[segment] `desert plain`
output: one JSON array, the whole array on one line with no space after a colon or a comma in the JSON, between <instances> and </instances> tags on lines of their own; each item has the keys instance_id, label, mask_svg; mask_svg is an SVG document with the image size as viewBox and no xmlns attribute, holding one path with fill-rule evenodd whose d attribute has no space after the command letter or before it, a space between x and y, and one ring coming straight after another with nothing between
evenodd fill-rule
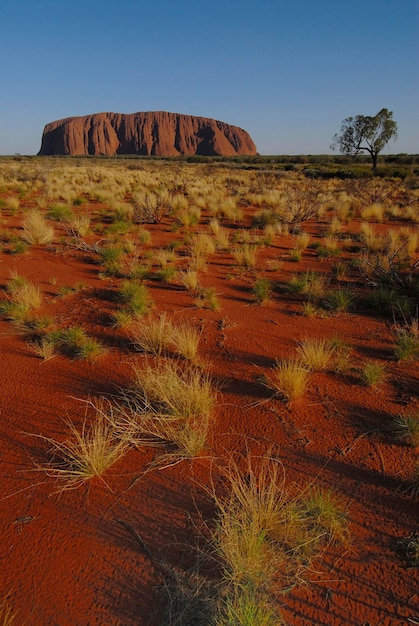
<instances>
[{"instance_id":1,"label":"desert plain","mask_svg":"<svg viewBox=\"0 0 419 626\"><path fill-rule=\"evenodd\" d=\"M270 160L10 157L0 159L0 470L1 578L0 623L41 626L193 625L396 626L419 623L418 563L419 425L419 184L413 165L401 178L394 171L380 177L348 165L346 175L321 176L321 170L300 164L285 167Z\"/></svg>"}]
</instances>

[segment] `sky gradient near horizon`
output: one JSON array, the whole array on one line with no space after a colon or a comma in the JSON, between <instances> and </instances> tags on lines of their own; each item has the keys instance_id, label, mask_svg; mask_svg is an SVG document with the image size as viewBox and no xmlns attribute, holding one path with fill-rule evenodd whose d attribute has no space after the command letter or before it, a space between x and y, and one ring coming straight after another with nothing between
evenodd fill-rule
<instances>
[{"instance_id":1,"label":"sky gradient near horizon","mask_svg":"<svg viewBox=\"0 0 419 626\"><path fill-rule=\"evenodd\" d=\"M0 75L0 154L36 154L40 148L44 125L52 120L106 111L122 113L162 110L214 118L243 128L249 132L261 154L331 154L330 145L344 118L358 114L374 115L383 107L391 110L398 125L398 139L384 150L393 153L419 153L419 0L237 0L1 0L0 5L0 37L2 56Z\"/></svg>"}]
</instances>

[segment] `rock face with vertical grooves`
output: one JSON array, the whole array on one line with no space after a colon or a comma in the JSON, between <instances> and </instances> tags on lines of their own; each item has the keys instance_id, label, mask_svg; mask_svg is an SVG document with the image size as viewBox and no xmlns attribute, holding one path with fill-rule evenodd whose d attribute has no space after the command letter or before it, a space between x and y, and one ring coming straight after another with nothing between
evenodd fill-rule
<instances>
[{"instance_id":1,"label":"rock face with vertical grooves","mask_svg":"<svg viewBox=\"0 0 419 626\"><path fill-rule=\"evenodd\" d=\"M157 112L140 112L131 114L101 113L78 117L72 117L48 123L44 129L39 155L102 155L111 156L124 154L166 156L193 155L218 156L253 155L257 154L256 147L248 133L242 129L213 119L159 111Z\"/></svg>"}]
</instances>

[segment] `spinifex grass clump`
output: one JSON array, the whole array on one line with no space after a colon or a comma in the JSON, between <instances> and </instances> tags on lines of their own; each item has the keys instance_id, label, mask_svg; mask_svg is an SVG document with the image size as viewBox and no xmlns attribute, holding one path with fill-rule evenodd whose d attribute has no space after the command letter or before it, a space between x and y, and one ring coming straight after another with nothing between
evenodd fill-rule
<instances>
[{"instance_id":1,"label":"spinifex grass clump","mask_svg":"<svg viewBox=\"0 0 419 626\"><path fill-rule=\"evenodd\" d=\"M224 493L213 488L212 493L217 511L217 522L213 535L214 546L224 565L223 573L224 597L221 603L218 624L280 624L281 619L277 606L273 600L280 593L285 593L303 581L313 559L320 555L325 545L333 541L346 541L348 537L345 509L340 500L329 491L309 488L305 490L287 487L282 465L275 459L265 457L261 459L246 459L242 470L233 462L223 471L224 481ZM245 616L257 616L258 622L246 621ZM237 614L242 621L235 621Z\"/></svg>"},{"instance_id":2,"label":"spinifex grass clump","mask_svg":"<svg viewBox=\"0 0 419 626\"><path fill-rule=\"evenodd\" d=\"M166 313L161 313L158 317L137 321L132 327L131 334L134 345L136 348L154 355L159 356L166 350L173 340L174 328L172 323L168 318Z\"/></svg>"},{"instance_id":3,"label":"spinifex grass clump","mask_svg":"<svg viewBox=\"0 0 419 626\"><path fill-rule=\"evenodd\" d=\"M215 241L216 247L219 250L227 250L229 247L229 232L226 228L221 226L217 219L212 219L209 225Z\"/></svg>"},{"instance_id":4,"label":"spinifex grass clump","mask_svg":"<svg viewBox=\"0 0 419 626\"><path fill-rule=\"evenodd\" d=\"M32 342L31 342L30 346L34 353L41 358L46 361L51 359L57 355L57 348L53 340L47 336L42 336Z\"/></svg>"},{"instance_id":5,"label":"spinifex grass clump","mask_svg":"<svg viewBox=\"0 0 419 626\"><path fill-rule=\"evenodd\" d=\"M96 413L90 421L84 420L80 432L72 422L68 422L71 438L60 442L54 439L42 436L41 438L50 444L49 454L52 458L51 463L39 468L44 471L51 477L62 483L62 490L75 488L97 476L101 478L102 474L124 455L130 445L127 439L122 436L120 432L116 432L111 408L107 404L102 407L92 405Z\"/></svg>"},{"instance_id":6,"label":"spinifex grass clump","mask_svg":"<svg viewBox=\"0 0 419 626\"><path fill-rule=\"evenodd\" d=\"M412 300L406 294L391 286L385 285L379 285L371 288L363 299L363 304L367 310L372 310L382 316L401 318L410 316L412 312Z\"/></svg>"},{"instance_id":7,"label":"spinifex grass clump","mask_svg":"<svg viewBox=\"0 0 419 626\"><path fill-rule=\"evenodd\" d=\"M214 619L214 626L280 626L285 624L274 602L265 591L249 586L243 588L239 587L229 591L219 604L218 611Z\"/></svg>"},{"instance_id":8,"label":"spinifex grass clump","mask_svg":"<svg viewBox=\"0 0 419 626\"><path fill-rule=\"evenodd\" d=\"M390 432L396 441L417 448L419 447L419 411L415 414L398 415L392 419L388 426Z\"/></svg>"},{"instance_id":9,"label":"spinifex grass clump","mask_svg":"<svg viewBox=\"0 0 419 626\"><path fill-rule=\"evenodd\" d=\"M325 295L327 287L327 278L323 275L310 271L303 273L294 275L289 282L286 289L291 293L301 293L308 296L309 300L317 301Z\"/></svg>"},{"instance_id":10,"label":"spinifex grass clump","mask_svg":"<svg viewBox=\"0 0 419 626\"><path fill-rule=\"evenodd\" d=\"M296 504L295 500L286 489L282 466L272 461L264 460L259 470L254 467L255 462L248 459L248 466L243 472L232 462L225 472L226 491L224 495L214 492L213 496L217 509L217 524L214 536L214 543L224 563L224 575L227 581L235 587L247 586L260 587L271 587L276 574L287 578L290 568L296 565L287 549L287 536L290 529L289 522L295 518ZM282 535L283 543L274 539L275 534L278 538ZM293 523L292 534L296 530Z\"/></svg>"},{"instance_id":11,"label":"spinifex grass clump","mask_svg":"<svg viewBox=\"0 0 419 626\"><path fill-rule=\"evenodd\" d=\"M201 337L201 331L190 324L190 323L186 322L175 325L172 340L175 349L178 354L187 360L193 363L197 360L200 339Z\"/></svg>"},{"instance_id":12,"label":"spinifex grass clump","mask_svg":"<svg viewBox=\"0 0 419 626\"><path fill-rule=\"evenodd\" d=\"M262 278L256 279L253 289L253 296L256 303L261 305L265 303L269 300L271 293L272 288L271 287L271 283L268 279Z\"/></svg>"},{"instance_id":13,"label":"spinifex grass clump","mask_svg":"<svg viewBox=\"0 0 419 626\"><path fill-rule=\"evenodd\" d=\"M85 237L89 232L91 221L91 219L88 213L78 214L73 216L68 219L68 225L71 232L74 232L75 235L79 237Z\"/></svg>"},{"instance_id":14,"label":"spinifex grass clump","mask_svg":"<svg viewBox=\"0 0 419 626\"><path fill-rule=\"evenodd\" d=\"M279 360L271 372L267 375L266 385L284 398L290 404L300 399L304 394L308 385L310 373L309 367L300 359L289 359L287 360Z\"/></svg>"},{"instance_id":15,"label":"spinifex grass clump","mask_svg":"<svg viewBox=\"0 0 419 626\"><path fill-rule=\"evenodd\" d=\"M207 308L213 310L218 310L220 307L219 301L216 292L214 288L209 288L205 289L199 289L197 295L195 299L195 303L198 308Z\"/></svg>"},{"instance_id":16,"label":"spinifex grass clump","mask_svg":"<svg viewBox=\"0 0 419 626\"><path fill-rule=\"evenodd\" d=\"M170 360L162 360L155 368L147 364L134 368L134 388L136 397L144 406L178 418L187 418L191 416L202 416L210 414L215 404L216 393L208 373L192 366L187 366L183 368L177 363Z\"/></svg>"},{"instance_id":17,"label":"spinifex grass clump","mask_svg":"<svg viewBox=\"0 0 419 626\"><path fill-rule=\"evenodd\" d=\"M121 423L124 432L130 432L131 441L135 444L142 445L151 443L174 447L173 455L178 458L190 458L200 453L205 446L209 430L213 420L213 411L216 400L217 392L207 371L188 365L183 366L170 360L162 360L155 366L146 363L134 369L134 385L125 398L128 409L124 413Z\"/></svg>"},{"instance_id":18,"label":"spinifex grass clump","mask_svg":"<svg viewBox=\"0 0 419 626\"><path fill-rule=\"evenodd\" d=\"M303 494L302 505L302 509L312 525L318 532L318 536L325 543L334 543L339 542L345 544L349 540L348 522L345 503L337 494L330 490L319 486L314 486L307 490L307 493Z\"/></svg>"},{"instance_id":19,"label":"spinifex grass clump","mask_svg":"<svg viewBox=\"0 0 419 626\"><path fill-rule=\"evenodd\" d=\"M39 344L39 354L45 358L51 358L57 351L72 358L84 359L92 361L104 353L105 349L101 343L94 338L88 335L82 327L74 325L65 329L61 329L49 331L43 335Z\"/></svg>"},{"instance_id":20,"label":"spinifex grass clump","mask_svg":"<svg viewBox=\"0 0 419 626\"><path fill-rule=\"evenodd\" d=\"M131 335L136 348L157 356L159 356L163 353L171 348L187 360L194 362L197 356L201 332L187 322L175 324L170 320L164 311L158 316L150 319L138 321L131 326Z\"/></svg>"},{"instance_id":21,"label":"spinifex grass clump","mask_svg":"<svg viewBox=\"0 0 419 626\"><path fill-rule=\"evenodd\" d=\"M368 387L372 387L377 386L384 382L386 375L386 369L384 365L376 361L366 361L361 370L361 379L363 384Z\"/></svg>"},{"instance_id":22,"label":"spinifex grass clump","mask_svg":"<svg viewBox=\"0 0 419 626\"><path fill-rule=\"evenodd\" d=\"M124 249L120 246L110 246L103 249L100 254L101 259L106 275L111 276L119 276L122 272L122 263L124 255Z\"/></svg>"},{"instance_id":23,"label":"spinifex grass clump","mask_svg":"<svg viewBox=\"0 0 419 626\"><path fill-rule=\"evenodd\" d=\"M249 243L246 243L239 247L233 250L233 255L236 262L239 266L246 268L254 268L257 263L258 249L256 246Z\"/></svg>"},{"instance_id":24,"label":"spinifex grass clump","mask_svg":"<svg viewBox=\"0 0 419 626\"><path fill-rule=\"evenodd\" d=\"M299 343L298 352L302 362L310 369L314 371L321 371L325 370L330 366L334 353L334 347L331 342L325 339L307 338Z\"/></svg>"},{"instance_id":25,"label":"spinifex grass clump","mask_svg":"<svg viewBox=\"0 0 419 626\"><path fill-rule=\"evenodd\" d=\"M33 208L25 217L23 221L23 239L28 243L32 245L40 245L49 243L54 239L55 233L54 228L48 224L43 215L37 210Z\"/></svg>"},{"instance_id":26,"label":"spinifex grass clump","mask_svg":"<svg viewBox=\"0 0 419 626\"><path fill-rule=\"evenodd\" d=\"M122 283L120 291L120 300L122 301L125 312L126 311L134 317L140 317L148 312L152 303L147 287L143 284L132 280L127 280Z\"/></svg>"},{"instance_id":27,"label":"spinifex grass clump","mask_svg":"<svg viewBox=\"0 0 419 626\"><path fill-rule=\"evenodd\" d=\"M396 335L394 343L394 352L395 358L399 361L411 361L419 358L419 334L416 326L409 326L396 328Z\"/></svg>"},{"instance_id":28,"label":"spinifex grass clump","mask_svg":"<svg viewBox=\"0 0 419 626\"><path fill-rule=\"evenodd\" d=\"M326 296L323 301L323 305L325 309L338 313L343 313L348 311L351 307L354 301L354 297L353 293L349 290L344 288L339 288L330 291Z\"/></svg>"},{"instance_id":29,"label":"spinifex grass clump","mask_svg":"<svg viewBox=\"0 0 419 626\"><path fill-rule=\"evenodd\" d=\"M188 291L192 293L196 293L198 289L199 285L199 274L197 270L191 269L187 269L179 273L181 283Z\"/></svg>"},{"instance_id":30,"label":"spinifex grass clump","mask_svg":"<svg viewBox=\"0 0 419 626\"><path fill-rule=\"evenodd\" d=\"M14 322L25 322L28 318L33 310L41 306L42 300L42 295L39 288L25 278L17 275L13 275L7 284L6 291L6 299L0 303L0 311Z\"/></svg>"}]
</instances>

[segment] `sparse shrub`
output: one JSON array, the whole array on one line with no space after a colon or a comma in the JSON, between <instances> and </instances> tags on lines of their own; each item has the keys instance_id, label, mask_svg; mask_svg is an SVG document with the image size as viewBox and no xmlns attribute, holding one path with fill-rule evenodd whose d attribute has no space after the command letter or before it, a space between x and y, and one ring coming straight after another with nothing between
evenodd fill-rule
<instances>
[{"instance_id":1,"label":"sparse shrub","mask_svg":"<svg viewBox=\"0 0 419 626\"><path fill-rule=\"evenodd\" d=\"M133 220L138 223L160 223L163 218L167 215L170 210L172 201L170 194L166 190L162 189L154 192L147 192L143 193L139 192L133 194L133 201L134 205Z\"/></svg>"},{"instance_id":2,"label":"sparse shrub","mask_svg":"<svg viewBox=\"0 0 419 626\"><path fill-rule=\"evenodd\" d=\"M297 187L287 187L281 208L281 214L282 220L286 222L294 229L300 226L304 221L318 217L322 209L329 200L324 194L320 184L311 181Z\"/></svg>"}]
</instances>

